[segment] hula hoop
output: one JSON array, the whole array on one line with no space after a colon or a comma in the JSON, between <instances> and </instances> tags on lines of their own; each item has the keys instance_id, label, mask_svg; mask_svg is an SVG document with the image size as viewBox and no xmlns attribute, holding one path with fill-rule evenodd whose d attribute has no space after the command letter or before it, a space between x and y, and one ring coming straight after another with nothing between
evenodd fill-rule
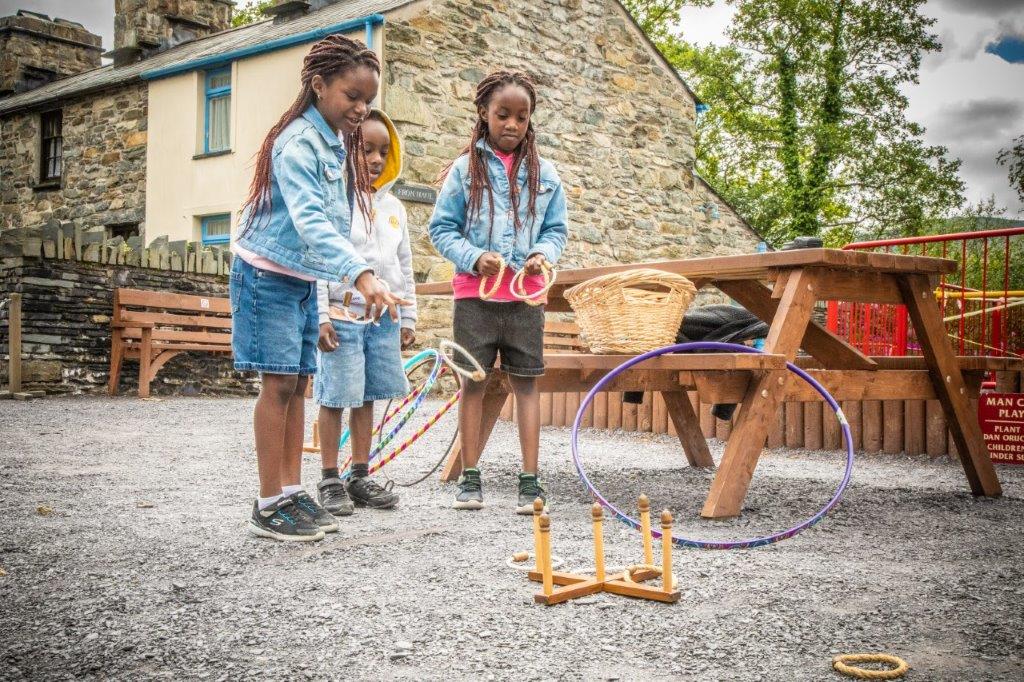
<instances>
[{"instance_id":1,"label":"hula hoop","mask_svg":"<svg viewBox=\"0 0 1024 682\"><path fill-rule=\"evenodd\" d=\"M453 341L445 339L440 341L438 351L450 368L457 374L467 379L478 382L486 380L486 372L477 360L465 349ZM458 366L454 360L454 353L457 352L470 362L474 368L474 372L470 372Z\"/></svg>"},{"instance_id":2,"label":"hula hoop","mask_svg":"<svg viewBox=\"0 0 1024 682\"><path fill-rule=\"evenodd\" d=\"M499 270L497 274L494 278L494 285L490 291L485 291L487 276L481 275L478 293L480 299L485 301L490 299L497 291L500 286L506 267L505 261L502 257L499 261Z\"/></svg>"},{"instance_id":3,"label":"hula hoop","mask_svg":"<svg viewBox=\"0 0 1024 682\"><path fill-rule=\"evenodd\" d=\"M680 546L707 549L737 549L758 547L775 543L790 538L817 523L839 502L851 478L854 456L852 437L847 419L834 398L813 378L792 363L787 362L786 367L813 387L834 411L839 422L846 446L847 458L843 478L830 501L815 514L802 522L784 531L761 537L721 541L693 539L672 535L673 543ZM641 527L639 522L616 507L603 496L589 479L580 459L578 438L584 414L602 388L626 370L649 359L670 353L707 350L752 353L765 353L760 350L738 344L715 342L692 342L671 345L639 355L623 363L604 376L589 392L581 403L572 427L571 438L571 450L574 464L581 481L588 489L596 501L611 512L617 519L637 530ZM651 529L652 536L659 539L662 535L660 531Z\"/></svg>"},{"instance_id":4,"label":"hula hoop","mask_svg":"<svg viewBox=\"0 0 1024 682\"><path fill-rule=\"evenodd\" d=\"M525 268L518 271L513 277L510 283L510 292L514 297L531 305L535 306L542 305L543 301L539 300L547 294L556 281L557 274L551 265L544 261L542 264L542 270L545 280L544 286L539 290L532 294L528 294L525 289Z\"/></svg>"}]
</instances>

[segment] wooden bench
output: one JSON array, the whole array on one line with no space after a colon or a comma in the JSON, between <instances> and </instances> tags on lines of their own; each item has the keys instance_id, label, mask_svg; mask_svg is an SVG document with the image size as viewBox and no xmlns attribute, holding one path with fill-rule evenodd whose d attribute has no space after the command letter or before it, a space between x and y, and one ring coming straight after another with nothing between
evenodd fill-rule
<instances>
[{"instance_id":1,"label":"wooden bench","mask_svg":"<svg viewBox=\"0 0 1024 682\"><path fill-rule=\"evenodd\" d=\"M122 361L126 359L139 359L139 398L150 396L150 384L157 373L170 359L184 352L198 352L231 355L231 308L229 298L207 297L155 291L119 288L114 291L110 371L108 390L110 395L117 395Z\"/></svg>"}]
</instances>

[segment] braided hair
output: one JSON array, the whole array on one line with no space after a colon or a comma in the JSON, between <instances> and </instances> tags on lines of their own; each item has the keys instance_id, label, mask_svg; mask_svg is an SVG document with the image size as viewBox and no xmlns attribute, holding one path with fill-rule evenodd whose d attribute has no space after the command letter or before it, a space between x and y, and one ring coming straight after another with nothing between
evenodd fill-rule
<instances>
[{"instance_id":1,"label":"braided hair","mask_svg":"<svg viewBox=\"0 0 1024 682\"><path fill-rule=\"evenodd\" d=\"M242 208L251 208L250 223L257 214L271 209L271 195L270 191L272 167L271 158L274 143L277 137L290 123L299 118L316 99L312 84L313 77L318 75L328 82L359 66L365 66L380 74L380 64L377 55L363 43L337 34L332 34L315 43L304 59L300 76L301 90L292 105L269 131L256 155L256 165L248 196ZM369 222L370 211L367 197L370 185L361 129L357 129L353 134L344 134L344 142L347 153L347 172L355 187L355 198L360 210Z\"/></svg>"},{"instance_id":2,"label":"braided hair","mask_svg":"<svg viewBox=\"0 0 1024 682\"><path fill-rule=\"evenodd\" d=\"M517 181L519 169L524 162L527 168L527 187L530 197L528 216L532 223L536 218L536 198L539 192L540 178L540 161L532 119L537 99L535 86L531 77L523 72L500 70L491 73L478 84L474 101L478 112L481 108L486 110L495 94L506 86L519 86L529 95L531 120L524 138L514 151L515 156L510 173L510 201L514 209L514 224L517 231L522 227L518 209L521 190ZM469 154L469 166L470 184L467 211L467 225L479 215L483 200L483 195L486 190L492 225L494 213L493 191L482 151L475 148L480 139L486 140L489 132L486 118L478 114L470 142L459 155ZM447 165L438 176L438 183L443 182L453 166L453 162Z\"/></svg>"}]
</instances>

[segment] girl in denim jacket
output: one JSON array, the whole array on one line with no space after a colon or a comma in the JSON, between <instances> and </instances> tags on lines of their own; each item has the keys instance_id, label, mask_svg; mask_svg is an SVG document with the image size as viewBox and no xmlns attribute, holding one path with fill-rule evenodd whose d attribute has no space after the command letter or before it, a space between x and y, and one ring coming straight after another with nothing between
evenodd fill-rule
<instances>
[{"instance_id":1,"label":"girl in denim jacket","mask_svg":"<svg viewBox=\"0 0 1024 682\"><path fill-rule=\"evenodd\" d=\"M543 352L544 308L527 304L513 296L509 285L516 270L525 269L525 291L540 291L542 266L556 263L567 239L566 197L554 165L539 157L532 119L536 104L536 90L530 77L520 72L498 71L487 76L477 87L475 102L478 116L471 141L460 157L441 173L444 181L429 227L430 239L441 254L455 264L453 338L485 368L492 368L500 352L502 371L509 376L516 401L523 466L519 478L517 513L530 515L535 497L546 498L537 476L540 425L539 398L534 379L544 373ZM459 416L464 467L453 506L458 509L483 508L479 461L485 382L463 382ZM503 263L509 267L488 301L480 298L480 278L497 276Z\"/></svg>"},{"instance_id":2,"label":"girl in denim jacket","mask_svg":"<svg viewBox=\"0 0 1024 682\"><path fill-rule=\"evenodd\" d=\"M303 62L300 93L293 104L268 133L256 157L255 172L241 218L242 231L235 243L230 283L232 310L232 342L235 370L260 372L262 388L253 413L260 488L248 528L255 535L279 540L306 541L323 539L324 533L337 530L337 522L300 486L301 450L304 426L304 395L309 376L315 373L318 330L316 279L352 282L367 302L370 314L387 309L396 321L398 300L379 282L365 261L355 253L349 240L353 193L358 198L368 185L359 129L378 90L380 66L377 56L363 44L335 34L315 43ZM359 210L368 211L364 200L359 200Z\"/></svg>"}]
</instances>

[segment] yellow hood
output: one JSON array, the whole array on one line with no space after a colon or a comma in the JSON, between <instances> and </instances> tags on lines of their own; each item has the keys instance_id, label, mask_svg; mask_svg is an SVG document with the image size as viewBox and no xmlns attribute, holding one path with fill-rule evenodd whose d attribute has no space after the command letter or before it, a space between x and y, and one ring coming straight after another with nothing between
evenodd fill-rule
<instances>
[{"instance_id":1,"label":"yellow hood","mask_svg":"<svg viewBox=\"0 0 1024 682\"><path fill-rule=\"evenodd\" d=\"M381 174L372 186L379 192L387 191L390 187L400 176L403 168L403 153L401 141L397 131L390 117L380 109L373 109L375 113L381 117L389 132L390 142L389 153Z\"/></svg>"}]
</instances>

